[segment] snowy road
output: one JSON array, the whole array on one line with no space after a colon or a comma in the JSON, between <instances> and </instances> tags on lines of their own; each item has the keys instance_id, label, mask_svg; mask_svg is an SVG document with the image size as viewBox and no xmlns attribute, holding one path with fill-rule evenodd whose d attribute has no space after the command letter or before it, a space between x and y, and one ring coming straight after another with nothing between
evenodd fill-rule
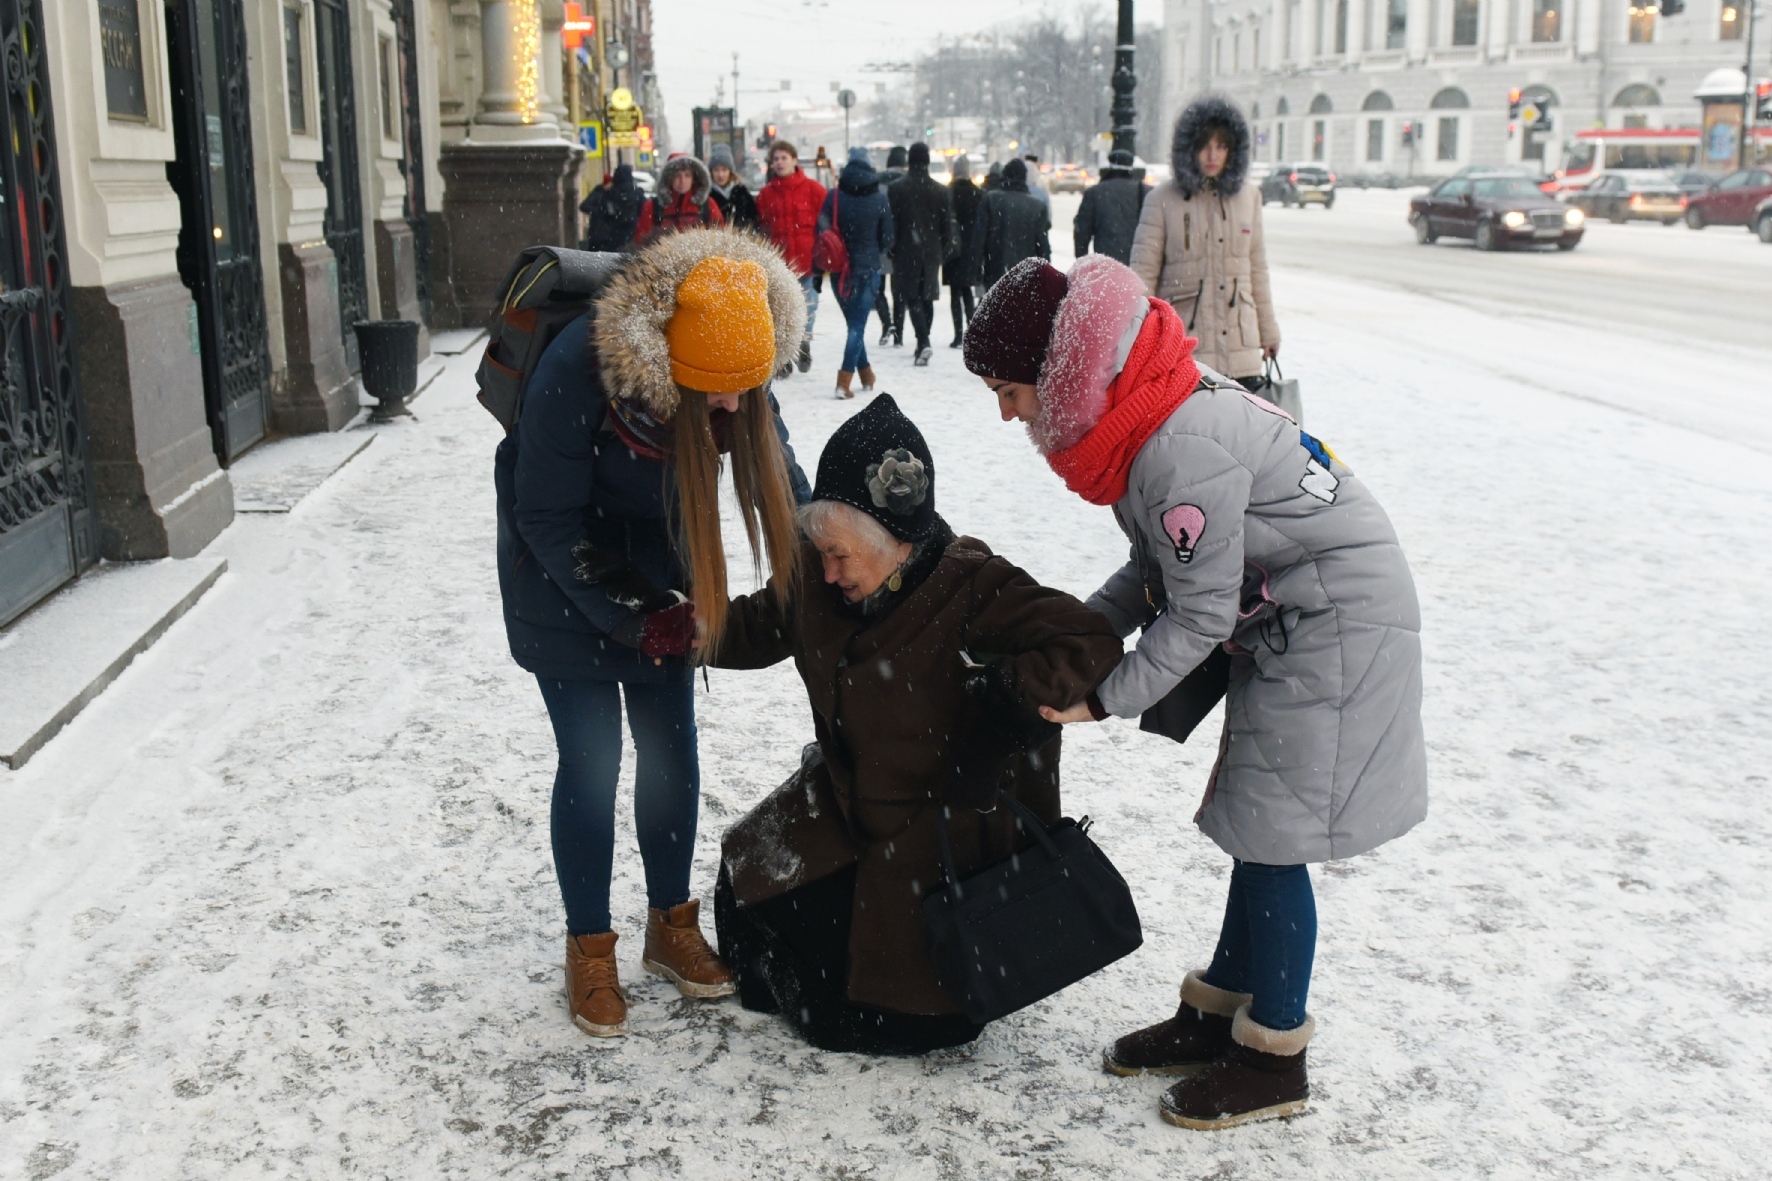
<instances>
[{"instance_id":1,"label":"snowy road","mask_svg":"<svg viewBox=\"0 0 1772 1181\"><path fill-rule=\"evenodd\" d=\"M467 357L417 403L418 422L396 427L289 516L241 517L216 545L231 567L218 587L23 770L0 775L0 1177L93 1178L1412 1178L1759 1178L1772 1085L1772 827L1767 809L1772 642L1756 623L1772 571L1772 477L1762 431L1768 371L1745 356L1571 324L1525 325L1505 311L1287 265L1276 250L1275 286L1290 373L1303 379L1308 422L1370 483L1394 517L1423 591L1433 805L1424 826L1376 854L1315 870L1321 918L1311 1112L1293 1121L1200 1135L1162 1125L1154 1106L1163 1081L1109 1079L1096 1066L1105 1039L1172 1011L1181 972L1205 962L1221 909L1228 862L1189 824L1213 744L1178 747L1121 723L1073 728L1066 745L1066 797L1132 881L1146 925L1146 947L1097 977L991 1028L975 1046L917 1061L875 1061L808 1050L772 1018L679 1000L637 969L643 885L624 804L614 893L635 1036L594 1044L567 1024L560 989L560 919L545 835L553 747L536 690L504 654L492 562L491 421L472 401ZM1121 555L1108 514L1067 495L945 347L927 371L884 349L875 366L932 442L944 514L1049 582L1086 593ZM711 891L718 832L786 774L811 727L792 670L715 674L701 701L706 798L694 880ZM781 399L807 464L849 405L827 399L840 318L826 300L813 378L786 382Z\"/></svg>"}]
</instances>

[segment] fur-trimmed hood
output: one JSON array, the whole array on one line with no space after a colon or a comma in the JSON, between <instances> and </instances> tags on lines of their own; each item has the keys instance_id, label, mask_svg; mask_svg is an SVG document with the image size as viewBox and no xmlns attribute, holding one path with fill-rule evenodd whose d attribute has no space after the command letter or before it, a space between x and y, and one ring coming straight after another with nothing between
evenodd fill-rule
<instances>
[{"instance_id":1,"label":"fur-trimmed hood","mask_svg":"<svg viewBox=\"0 0 1772 1181\"><path fill-rule=\"evenodd\" d=\"M1173 183L1183 196L1191 198L1207 186L1207 179L1201 174L1197 160L1197 153L1204 134L1209 127L1216 125L1226 127L1232 136L1231 150L1224 170L1217 182L1218 191L1226 198L1237 195L1247 177L1253 136L1241 110L1227 97L1216 94L1204 94L1190 103L1177 119L1172 138L1172 159Z\"/></svg>"},{"instance_id":2,"label":"fur-trimmed hood","mask_svg":"<svg viewBox=\"0 0 1772 1181\"><path fill-rule=\"evenodd\" d=\"M712 187L711 174L707 166L694 156L685 155L670 160L664 164L659 173L657 187L658 194L668 202L674 201L675 197L672 188L672 180L679 174L686 171L695 177L691 196L697 205L703 205L708 201Z\"/></svg>"},{"instance_id":3,"label":"fur-trimmed hood","mask_svg":"<svg viewBox=\"0 0 1772 1181\"><path fill-rule=\"evenodd\" d=\"M757 262L767 277L767 298L773 329L776 372L797 357L805 327L806 305L799 283L775 247L751 234L730 229L698 228L657 238L625 262L596 301L596 313L591 319L591 343L597 354L605 387L611 396L633 401L661 423L674 417L680 397L672 372L666 329L676 312L676 292L697 264L711 256Z\"/></svg>"},{"instance_id":4,"label":"fur-trimmed hood","mask_svg":"<svg viewBox=\"0 0 1772 1181\"><path fill-rule=\"evenodd\" d=\"M1074 446L1101 420L1107 409L1107 391L1125 362L1150 305L1145 283L1130 268L1105 254L1089 253L1075 263L1068 274L1066 294L1059 304L1036 389L1040 410L1027 429L1039 452L1047 456Z\"/></svg>"}]
</instances>

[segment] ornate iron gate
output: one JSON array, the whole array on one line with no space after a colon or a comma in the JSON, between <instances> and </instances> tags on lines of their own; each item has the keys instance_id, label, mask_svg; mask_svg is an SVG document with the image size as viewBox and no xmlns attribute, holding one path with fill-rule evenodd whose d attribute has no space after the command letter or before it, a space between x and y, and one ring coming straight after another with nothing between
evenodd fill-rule
<instances>
[{"instance_id":1,"label":"ornate iron gate","mask_svg":"<svg viewBox=\"0 0 1772 1181\"><path fill-rule=\"evenodd\" d=\"M91 502L85 426L72 355L64 242L50 91L39 0L0 0L0 55L3 59L4 101L0 103L0 327L5 348L0 355L0 626L6 623L96 559L96 523Z\"/></svg>"},{"instance_id":2,"label":"ornate iron gate","mask_svg":"<svg viewBox=\"0 0 1772 1181\"><path fill-rule=\"evenodd\" d=\"M414 20L414 0L395 0L393 11L398 43L404 150L400 166L407 186L402 213L413 235L417 291L423 320L428 325L433 320L430 284L431 249L425 189L425 174L422 144L422 108L420 100L417 41Z\"/></svg>"},{"instance_id":3,"label":"ornate iron gate","mask_svg":"<svg viewBox=\"0 0 1772 1181\"><path fill-rule=\"evenodd\" d=\"M344 0L315 0L317 55L319 69L323 154L319 172L328 194L323 236L335 255L341 328L345 350L352 372L361 368L353 323L372 318L368 300L350 30L350 14Z\"/></svg>"},{"instance_id":4,"label":"ornate iron gate","mask_svg":"<svg viewBox=\"0 0 1772 1181\"><path fill-rule=\"evenodd\" d=\"M178 270L197 303L205 393L216 452L223 466L265 436L270 378L252 152L246 42L240 0L167 0L177 160L167 168L184 216L178 246Z\"/></svg>"}]
</instances>

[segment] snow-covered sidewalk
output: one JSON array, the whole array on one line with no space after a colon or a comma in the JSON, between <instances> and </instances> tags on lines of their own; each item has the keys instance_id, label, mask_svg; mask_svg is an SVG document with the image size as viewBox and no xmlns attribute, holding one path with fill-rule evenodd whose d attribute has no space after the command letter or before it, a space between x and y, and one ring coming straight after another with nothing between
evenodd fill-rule
<instances>
[{"instance_id":1,"label":"snow-covered sidewalk","mask_svg":"<svg viewBox=\"0 0 1772 1181\"><path fill-rule=\"evenodd\" d=\"M1772 1050L1772 825L1768 825L1772 644L1757 618L1772 572L1772 478L1757 417L1731 443L1496 375L1476 360L1507 334L1500 320L1424 302L1419 346L1397 329L1409 303L1363 286L1276 271L1289 371L1304 380L1308 423L1378 492L1404 537L1424 598L1433 810L1418 831L1371 856L1320 867L1312 1109L1301 1119L1213 1134L1181 1132L1155 1116L1163 1081L1104 1077L1097 1052L1113 1035L1172 1012L1180 975L1210 954L1228 863L1190 824L1214 742L1177 746L1118 722L1067 733L1066 797L1134 884L1147 945L1099 976L993 1027L972 1047L908 1062L823 1054L735 1003L688 1003L638 970L643 885L624 800L614 893L634 1036L593 1043L564 1019L560 918L546 836L554 747L537 692L505 653L493 565L492 420L472 401L472 356L455 358L416 411L286 517L241 517L213 549L230 563L218 586L29 765L0 779L0 1177L175 1178L695 1177L1740 1178L1763 1176ZM1087 593L1124 555L1108 513L1069 496L945 346L928 370L912 369L909 348L874 351L883 382L931 440L944 515L1050 583ZM711 893L718 833L788 772L811 729L797 679L788 667L714 675L700 698L705 793L695 883ZM829 400L842 317L826 296L813 375L784 383L781 402L808 470L832 427L861 404ZM1704 399L1706 389L1666 389L1669 402Z\"/></svg>"}]
</instances>

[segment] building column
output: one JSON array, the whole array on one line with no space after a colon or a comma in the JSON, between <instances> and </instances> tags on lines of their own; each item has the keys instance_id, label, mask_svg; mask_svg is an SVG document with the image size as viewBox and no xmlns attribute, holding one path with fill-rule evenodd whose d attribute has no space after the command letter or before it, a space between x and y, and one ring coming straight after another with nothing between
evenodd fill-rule
<instances>
[{"instance_id":1,"label":"building column","mask_svg":"<svg viewBox=\"0 0 1772 1181\"><path fill-rule=\"evenodd\" d=\"M531 245L576 245L578 175L584 149L563 137L555 117L544 109L541 60L543 0L480 0L483 89L467 140L442 146L438 165L444 182L443 216L445 241L433 244L446 270L452 305L438 308L438 326L480 326L495 312L495 293L518 253Z\"/></svg>"},{"instance_id":2,"label":"building column","mask_svg":"<svg viewBox=\"0 0 1772 1181\"><path fill-rule=\"evenodd\" d=\"M1348 0L1347 33L1347 58L1351 61L1358 61L1369 47L1367 37L1368 14L1366 0Z\"/></svg>"},{"instance_id":3,"label":"building column","mask_svg":"<svg viewBox=\"0 0 1772 1181\"><path fill-rule=\"evenodd\" d=\"M1510 24L1511 6L1507 0L1484 0L1483 9L1487 55L1490 60L1505 60L1512 38Z\"/></svg>"},{"instance_id":4,"label":"building column","mask_svg":"<svg viewBox=\"0 0 1772 1181\"><path fill-rule=\"evenodd\" d=\"M1424 61L1428 55L1430 24L1430 0L1408 0L1408 8L1406 34L1406 44L1409 61Z\"/></svg>"},{"instance_id":5,"label":"building column","mask_svg":"<svg viewBox=\"0 0 1772 1181\"><path fill-rule=\"evenodd\" d=\"M561 38L565 17L563 0L538 0L541 10L539 55L540 109L552 116L563 138L573 139L570 112L565 102L565 73Z\"/></svg>"}]
</instances>

